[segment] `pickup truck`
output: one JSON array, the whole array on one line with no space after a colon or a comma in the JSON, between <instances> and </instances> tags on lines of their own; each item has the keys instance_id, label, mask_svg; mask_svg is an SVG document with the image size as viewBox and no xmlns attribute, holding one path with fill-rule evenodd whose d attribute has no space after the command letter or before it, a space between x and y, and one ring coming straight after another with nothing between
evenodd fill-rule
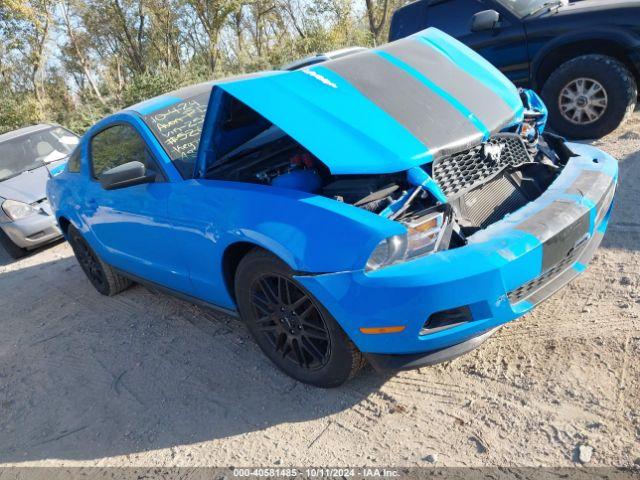
<instances>
[{"instance_id":1,"label":"pickup truck","mask_svg":"<svg viewBox=\"0 0 640 480\"><path fill-rule=\"evenodd\" d=\"M640 2L628 0L588 0L572 3L556 0L418 0L399 9L393 14L390 30L390 41L411 35L427 27L435 27L449 34L474 49L497 67L518 86L533 89L540 93L549 110L549 126L558 133L574 139L598 138L609 133L625 121L635 108L638 96L637 85L640 78Z\"/></svg>"}]
</instances>

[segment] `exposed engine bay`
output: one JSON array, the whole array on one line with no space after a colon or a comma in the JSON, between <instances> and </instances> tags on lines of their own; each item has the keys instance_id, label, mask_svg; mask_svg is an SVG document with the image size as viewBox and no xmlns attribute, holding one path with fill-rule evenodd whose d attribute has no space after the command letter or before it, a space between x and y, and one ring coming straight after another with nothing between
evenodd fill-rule
<instances>
[{"instance_id":1,"label":"exposed engine bay","mask_svg":"<svg viewBox=\"0 0 640 480\"><path fill-rule=\"evenodd\" d=\"M432 223L434 211L439 213L440 231L437 248L446 249L464 245L468 236L498 221L540 196L560 172L571 154L560 138L550 134L540 135L524 122L515 132L496 134L484 142L464 151L440 158L421 167L418 181L406 172L378 175L332 175L324 164L278 128L272 126L248 143L224 156L208 173L208 178L255 183L320 195L349 204L402 223L410 229L415 229L426 217ZM436 225L428 223L430 229Z\"/></svg>"},{"instance_id":2,"label":"exposed engine bay","mask_svg":"<svg viewBox=\"0 0 640 480\"><path fill-rule=\"evenodd\" d=\"M287 188L309 193L318 194L365 209L378 214L412 188L404 171L388 175L332 175L323 163L292 139L275 127L271 128L252 141L252 145L246 145L224 156L216 167L208 171L208 178L265 184L280 188Z\"/></svg>"}]
</instances>

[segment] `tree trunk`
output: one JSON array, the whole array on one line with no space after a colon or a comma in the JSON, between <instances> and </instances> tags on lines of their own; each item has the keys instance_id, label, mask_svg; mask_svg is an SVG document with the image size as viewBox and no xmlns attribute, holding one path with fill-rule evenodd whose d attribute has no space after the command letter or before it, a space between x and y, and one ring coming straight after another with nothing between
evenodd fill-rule
<instances>
[{"instance_id":1,"label":"tree trunk","mask_svg":"<svg viewBox=\"0 0 640 480\"><path fill-rule=\"evenodd\" d=\"M40 38L38 37L38 33L36 33L35 52L35 56L33 60L31 80L33 85L35 97L40 106L44 108L44 88L43 83L45 58L45 49L48 36L50 23L49 12L45 4L45 18Z\"/></svg>"},{"instance_id":2,"label":"tree trunk","mask_svg":"<svg viewBox=\"0 0 640 480\"><path fill-rule=\"evenodd\" d=\"M383 1L381 17L379 21L376 24L375 17L375 6L374 0L365 0L367 12L368 21L369 25L369 29L374 39L374 43L377 45L380 39L379 36L383 29L385 25L389 7L388 0Z\"/></svg>"},{"instance_id":3,"label":"tree trunk","mask_svg":"<svg viewBox=\"0 0 640 480\"><path fill-rule=\"evenodd\" d=\"M64 1L62 4L62 12L70 42L78 58L78 61L91 88L102 105L105 105L106 103L100 92L98 87L92 76L89 68L88 61L79 47L76 36L73 31L68 13L68 4Z\"/></svg>"},{"instance_id":4,"label":"tree trunk","mask_svg":"<svg viewBox=\"0 0 640 480\"><path fill-rule=\"evenodd\" d=\"M118 0L113 0L112 3L113 7L121 25L122 31L125 36L127 45L126 45L135 70L139 73L143 73L145 70L145 64L141 50L140 44L136 44L136 40L132 36L128 26L126 17ZM138 30L138 38L140 41L143 26L144 24L144 16L140 13L140 18Z\"/></svg>"}]
</instances>

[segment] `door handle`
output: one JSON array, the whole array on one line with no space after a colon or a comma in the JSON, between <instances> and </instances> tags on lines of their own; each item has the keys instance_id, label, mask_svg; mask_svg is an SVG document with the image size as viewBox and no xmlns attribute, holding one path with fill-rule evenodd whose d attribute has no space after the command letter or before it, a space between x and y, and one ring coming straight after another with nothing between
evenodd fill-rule
<instances>
[{"instance_id":1,"label":"door handle","mask_svg":"<svg viewBox=\"0 0 640 480\"><path fill-rule=\"evenodd\" d=\"M87 199L87 206L90 207L97 207L97 201L95 199L91 198L89 199Z\"/></svg>"}]
</instances>

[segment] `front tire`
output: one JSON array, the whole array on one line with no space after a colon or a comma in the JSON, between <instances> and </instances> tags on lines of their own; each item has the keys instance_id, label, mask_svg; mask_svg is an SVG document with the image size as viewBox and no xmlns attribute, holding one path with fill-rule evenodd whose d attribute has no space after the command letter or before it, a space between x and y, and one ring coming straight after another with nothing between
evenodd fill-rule
<instances>
[{"instance_id":1,"label":"front tire","mask_svg":"<svg viewBox=\"0 0 640 480\"><path fill-rule=\"evenodd\" d=\"M627 120L635 108L638 96L636 81L625 65L616 59L608 56L594 54L580 56L570 60L558 67L546 81L542 90L542 97L549 111L549 126L561 135L573 139L593 139L602 137L610 133Z\"/></svg>"},{"instance_id":2,"label":"front tire","mask_svg":"<svg viewBox=\"0 0 640 480\"><path fill-rule=\"evenodd\" d=\"M103 261L93 250L75 227L70 224L68 232L68 236L69 242L79 263L85 274L97 291L106 296L112 296L128 288L132 283L130 280L120 275L110 266Z\"/></svg>"},{"instance_id":3,"label":"front tire","mask_svg":"<svg viewBox=\"0 0 640 480\"><path fill-rule=\"evenodd\" d=\"M284 263L266 251L257 249L248 253L240 262L235 277L235 293L240 314L252 335L264 353L286 374L304 383L325 388L337 387L353 377L366 362L362 355L328 311L293 278L293 271Z\"/></svg>"},{"instance_id":4,"label":"front tire","mask_svg":"<svg viewBox=\"0 0 640 480\"><path fill-rule=\"evenodd\" d=\"M1 228L0 230L0 244L12 259L17 260L27 255L28 251L25 249L20 247L13 242Z\"/></svg>"}]
</instances>

